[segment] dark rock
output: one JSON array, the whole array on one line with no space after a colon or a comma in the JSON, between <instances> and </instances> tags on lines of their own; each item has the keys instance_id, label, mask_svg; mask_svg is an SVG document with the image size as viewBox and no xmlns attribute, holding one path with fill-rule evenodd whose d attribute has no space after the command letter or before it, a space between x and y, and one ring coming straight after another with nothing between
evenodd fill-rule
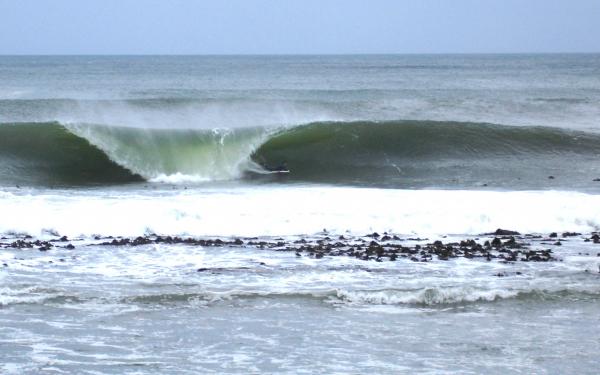
<instances>
[{"instance_id":1,"label":"dark rock","mask_svg":"<svg viewBox=\"0 0 600 375\"><path fill-rule=\"evenodd\" d=\"M140 237L142 236L138 237L129 243L133 246L136 246L149 244L153 242L153 241L145 237Z\"/></svg>"},{"instance_id":2,"label":"dark rock","mask_svg":"<svg viewBox=\"0 0 600 375\"><path fill-rule=\"evenodd\" d=\"M496 260L504 263L521 261L553 261L558 259L554 258L549 250L530 250L530 244L522 242L524 236L508 234L517 232L499 229L491 242L479 243L479 238L470 238L460 241L443 243L443 239L426 244L410 243L409 247L390 240L400 238L390 233L384 232L382 236L375 232L368 236L371 240L361 237L354 237L347 235L337 237L333 243L329 236L325 237L319 236L302 238L289 242L282 238L269 239L245 238L246 242L238 238L223 240L219 238L207 239L198 239L190 237L178 237L150 235L133 238L107 237L112 241L100 243L95 245L133 246L156 243L179 244L194 246L216 247L237 245L249 248L294 252L295 256L301 257L303 252L316 259L322 259L325 255L336 256L347 256L365 260L374 260L378 262L387 260L394 261L404 258L417 262L426 262L435 259L446 261L452 258L462 257L466 259ZM38 240L30 241L21 239L9 244L0 244L2 246L22 249L35 247L43 251L52 248L52 243ZM60 247L70 249L76 248L70 243ZM596 233L591 236L600 242L600 236ZM198 272L210 270L201 268ZM526 234L525 238L532 238Z\"/></svg>"},{"instance_id":3,"label":"dark rock","mask_svg":"<svg viewBox=\"0 0 600 375\"><path fill-rule=\"evenodd\" d=\"M520 235L520 233L516 231L509 230L503 229L498 228L493 234L493 235L500 236L511 236Z\"/></svg>"},{"instance_id":4,"label":"dark rock","mask_svg":"<svg viewBox=\"0 0 600 375\"><path fill-rule=\"evenodd\" d=\"M22 240L18 240L8 245L8 247L20 249L27 248L33 248L33 244L29 242Z\"/></svg>"},{"instance_id":5,"label":"dark rock","mask_svg":"<svg viewBox=\"0 0 600 375\"><path fill-rule=\"evenodd\" d=\"M496 237L492 240L491 245L494 247L498 247L502 246L502 240L501 242L500 238Z\"/></svg>"}]
</instances>

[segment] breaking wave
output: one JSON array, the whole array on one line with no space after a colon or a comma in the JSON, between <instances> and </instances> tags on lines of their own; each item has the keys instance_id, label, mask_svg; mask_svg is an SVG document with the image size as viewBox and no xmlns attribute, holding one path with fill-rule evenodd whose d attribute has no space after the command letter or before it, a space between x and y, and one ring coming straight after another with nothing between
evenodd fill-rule
<instances>
[{"instance_id":1,"label":"breaking wave","mask_svg":"<svg viewBox=\"0 0 600 375\"><path fill-rule=\"evenodd\" d=\"M147 129L88 124L64 124L56 122L0 124L0 183L19 184L59 185L112 184L147 181L190 182L274 177L266 173L269 168L285 162L291 171L286 180L309 182L344 183L389 186L444 186L453 181L465 184L487 182L501 184L502 179L510 175L510 185L525 176L529 179L545 178L555 169L564 173L575 168L565 168L564 162L576 165L578 173L588 175L596 172L597 157L600 153L600 135L556 128L506 126L482 123L415 121L399 121L319 122L283 128L252 127L225 129Z\"/></svg>"}]
</instances>

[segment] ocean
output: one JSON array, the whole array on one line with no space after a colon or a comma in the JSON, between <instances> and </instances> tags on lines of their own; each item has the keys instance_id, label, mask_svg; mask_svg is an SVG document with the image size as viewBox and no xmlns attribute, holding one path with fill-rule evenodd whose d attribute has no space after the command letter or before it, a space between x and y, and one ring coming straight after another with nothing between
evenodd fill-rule
<instances>
[{"instance_id":1,"label":"ocean","mask_svg":"<svg viewBox=\"0 0 600 375\"><path fill-rule=\"evenodd\" d=\"M514 55L196 56L0 56L0 374L76 373L83 374L311 373L375 373L596 374L600 349L600 218L600 54Z\"/></svg>"}]
</instances>

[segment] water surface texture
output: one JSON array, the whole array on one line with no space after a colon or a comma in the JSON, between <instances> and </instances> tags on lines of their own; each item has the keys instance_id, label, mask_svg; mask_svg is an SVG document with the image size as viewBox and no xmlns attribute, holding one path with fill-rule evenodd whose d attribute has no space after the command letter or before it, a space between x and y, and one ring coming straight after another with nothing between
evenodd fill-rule
<instances>
[{"instance_id":1,"label":"water surface texture","mask_svg":"<svg viewBox=\"0 0 600 375\"><path fill-rule=\"evenodd\" d=\"M0 57L0 374L66 373L95 374L292 373L484 373L595 374L600 347L600 237L594 237L600 226L600 54L553 55L273 56L60 56ZM491 245L495 239L522 254L514 261L496 257L444 256L444 248L424 262L418 250L440 241L457 249L461 240ZM350 246L376 249L379 243L392 243L400 249L398 257L334 255L339 242ZM533 261L528 251L551 251L550 261ZM306 240L324 248L299 250ZM521 234L494 233L498 227ZM259 243L281 243L272 248Z\"/></svg>"}]
</instances>

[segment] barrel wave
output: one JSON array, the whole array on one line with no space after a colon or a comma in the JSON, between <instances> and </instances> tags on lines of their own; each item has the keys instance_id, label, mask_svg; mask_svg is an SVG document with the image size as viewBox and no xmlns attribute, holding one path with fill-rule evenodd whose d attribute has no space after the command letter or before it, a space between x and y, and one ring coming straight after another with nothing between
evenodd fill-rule
<instances>
[{"instance_id":1,"label":"barrel wave","mask_svg":"<svg viewBox=\"0 0 600 375\"><path fill-rule=\"evenodd\" d=\"M547 186L549 175L557 177L550 187L559 187L562 180L585 187L600 173L597 163L600 147L600 134L545 127L506 126L480 123L417 121L399 121L319 122L283 128L252 127L225 129L147 129L88 124L34 123L0 124L0 184L53 185L117 184L146 181L191 182L244 179L280 183L296 182L346 184L387 187L467 187L478 186L536 188ZM292 172L284 176L268 173L268 169L285 162Z\"/></svg>"},{"instance_id":2,"label":"barrel wave","mask_svg":"<svg viewBox=\"0 0 600 375\"><path fill-rule=\"evenodd\" d=\"M146 181L191 182L222 180L238 178L249 161L248 156L261 141L265 130L258 128L249 128L233 130L146 129L87 124L62 124L55 122L42 123L0 124L0 181L9 184L66 186L73 185L116 184Z\"/></svg>"}]
</instances>

